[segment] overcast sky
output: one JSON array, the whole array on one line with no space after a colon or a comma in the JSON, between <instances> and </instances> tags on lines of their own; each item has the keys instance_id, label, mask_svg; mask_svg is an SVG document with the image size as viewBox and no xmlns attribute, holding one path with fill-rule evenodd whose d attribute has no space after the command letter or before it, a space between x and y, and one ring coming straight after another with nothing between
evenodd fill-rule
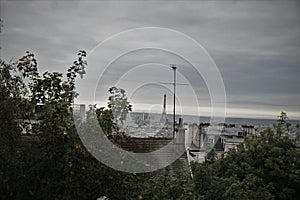
<instances>
[{"instance_id":1,"label":"overcast sky","mask_svg":"<svg viewBox=\"0 0 300 200\"><path fill-rule=\"evenodd\" d=\"M101 50L101 55L95 53L99 44L114 35L126 30L144 27L160 27L177 31L191 37L203 47L203 54L194 57L197 62L206 66L216 65L224 82L227 99L227 115L238 117L257 117L276 118L281 111L286 111L290 118L299 119L300 101L300 3L296 1L260 1L240 0L228 1L178 1L174 2L164 1L111 1L1 1L1 18L3 22L1 33L1 59L7 60L20 58L28 50L34 53L38 61L40 71L59 71L64 72L76 57L77 50L82 49L86 50L91 60L91 69L93 62L97 62L96 58L113 56L114 50L122 47L110 45ZM210 96L205 79L193 71L192 65L179 55L175 55L171 52L157 49L143 49L136 51L131 51L124 55L116 55L108 69L104 66L97 66L104 72L97 86L92 84L92 79L98 80L100 75L87 70L88 80L81 82L79 87L80 95L77 102L89 103L87 97L89 92L94 92L99 105L104 104L107 97L105 90L117 81L119 86L128 91L129 100L133 103L136 111L141 110L157 112L161 110L161 106L163 94L167 92L168 100L168 112L172 112L171 101L172 93L170 85L157 84L161 82L172 82L172 72L167 65L173 63L178 65L178 81L190 86L178 86L178 110L185 114L198 114L194 111L199 107L201 115L210 114ZM151 37L153 43L159 44L164 43L184 45L179 37L170 37L168 41L160 39L158 34L143 34L146 42ZM214 62L206 63L210 55ZM131 37L129 41L135 43L135 38ZM183 51L188 52L188 48Z\"/></svg>"}]
</instances>

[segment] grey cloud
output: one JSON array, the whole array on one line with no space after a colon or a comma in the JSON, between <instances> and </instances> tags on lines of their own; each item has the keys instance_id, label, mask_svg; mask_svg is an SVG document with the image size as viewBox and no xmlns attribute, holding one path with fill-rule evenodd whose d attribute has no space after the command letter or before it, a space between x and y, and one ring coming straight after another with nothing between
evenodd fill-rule
<instances>
[{"instance_id":1,"label":"grey cloud","mask_svg":"<svg viewBox=\"0 0 300 200\"><path fill-rule=\"evenodd\" d=\"M31 50L36 54L42 71L64 70L75 59L77 50L85 49L89 52L98 44L113 34L132 28L151 26L165 27L180 31L190 36L200 43L210 54L216 63L223 77L230 106L253 106L264 105L270 102L276 104L296 104L300 101L299 97L300 73L300 7L298 1L211 1L171 2L163 1L137 2L133 1L125 2L66 1L62 2L7 2L1 1L1 17L5 23L1 35L1 58L8 60L22 56L26 50ZM206 102L210 101L204 81L191 70L184 70L187 64L170 56L166 56L157 61L167 64L176 62L183 67L179 71L187 76L196 83L199 96ZM138 55L120 64L125 67L133 63L141 63L152 58L144 54L142 57ZM107 49L107 54L113 53L113 49ZM108 76L114 77L118 75L114 72ZM139 76L138 81L142 80L144 76ZM158 37L157 42L161 42ZM151 56L155 56L152 51ZM91 84L87 88L92 88ZM183 94L185 89L181 89Z\"/></svg>"}]
</instances>

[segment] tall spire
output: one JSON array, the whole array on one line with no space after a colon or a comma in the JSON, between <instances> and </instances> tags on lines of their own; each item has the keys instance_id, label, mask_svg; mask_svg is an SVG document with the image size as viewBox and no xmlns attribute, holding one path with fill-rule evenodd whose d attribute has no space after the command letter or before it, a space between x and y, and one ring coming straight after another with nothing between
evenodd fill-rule
<instances>
[{"instance_id":1,"label":"tall spire","mask_svg":"<svg viewBox=\"0 0 300 200\"><path fill-rule=\"evenodd\" d=\"M165 124L167 118L166 109L166 94L164 94L163 105L163 110L160 121L161 124Z\"/></svg>"},{"instance_id":2,"label":"tall spire","mask_svg":"<svg viewBox=\"0 0 300 200\"><path fill-rule=\"evenodd\" d=\"M164 94L163 108L163 113L166 113L166 94Z\"/></svg>"}]
</instances>

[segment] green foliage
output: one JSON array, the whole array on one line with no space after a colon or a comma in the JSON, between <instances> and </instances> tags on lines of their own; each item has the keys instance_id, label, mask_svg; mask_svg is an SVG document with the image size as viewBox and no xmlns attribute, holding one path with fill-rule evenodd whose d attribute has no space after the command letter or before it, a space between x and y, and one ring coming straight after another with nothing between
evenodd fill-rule
<instances>
[{"instance_id":1,"label":"green foliage","mask_svg":"<svg viewBox=\"0 0 300 200\"><path fill-rule=\"evenodd\" d=\"M125 95L125 90L120 88L114 87L110 87L109 91L111 95L108 99L108 110L104 107L96 108L96 105L89 105L90 110L87 113L87 118L89 119L95 117L94 114L95 113L101 127L106 136L111 140L115 142L119 142L123 140L126 136L122 129L118 125L118 121L119 121L123 124L126 119L127 115L129 111L132 111L132 106L127 100L126 93Z\"/></svg>"},{"instance_id":2,"label":"green foliage","mask_svg":"<svg viewBox=\"0 0 300 200\"><path fill-rule=\"evenodd\" d=\"M285 123L288 118L287 114L285 112L281 112L281 113L278 120L278 124L281 125Z\"/></svg>"},{"instance_id":3,"label":"green foliage","mask_svg":"<svg viewBox=\"0 0 300 200\"><path fill-rule=\"evenodd\" d=\"M108 138L112 138L118 131L117 125L116 124L113 120L114 117L113 116L111 109L105 109L105 107L97 108L96 109L96 105L89 105L89 109L90 109L87 113L87 121L96 116L102 129ZM94 113L96 114L94 117Z\"/></svg>"},{"instance_id":4,"label":"green foliage","mask_svg":"<svg viewBox=\"0 0 300 200\"><path fill-rule=\"evenodd\" d=\"M259 137L246 138L244 143L235 150L230 151L220 159L216 160L216 153L213 149L207 156L207 162L203 164L192 163L193 180L187 172L175 173L170 171L168 167L157 172L137 175L118 172L100 163L87 152L76 132L73 117L71 113L73 99L76 95L75 79L84 74L86 64L84 51L79 51L77 59L66 72L67 78L63 79L63 74L58 72L46 72L40 76L35 56L29 52L16 63L10 64L0 60L0 114L1 118L0 129L0 194L3 199L96 199L103 195L111 199L295 199L299 196L300 180L300 152L287 137L283 136L281 128L285 125L289 129L287 114L282 112L275 130L269 129L261 133ZM120 131L116 125L117 120L123 123L132 107L127 100L124 89L110 88L109 109L92 107L91 109L96 115L89 113L86 121L82 125L90 128L91 132L95 130L91 122L95 116L108 137L114 138ZM44 113L41 117L39 123L34 127L30 137L32 142L24 142L24 135L20 140L21 130L20 126L34 118L33 107L39 103L44 104Z\"/></svg>"},{"instance_id":5,"label":"green foliage","mask_svg":"<svg viewBox=\"0 0 300 200\"><path fill-rule=\"evenodd\" d=\"M295 199L299 196L300 178L300 151L295 147L290 139L282 135L280 130L276 127L276 132L271 129L267 129L257 137L250 137L246 138L244 144L239 145L237 150L231 150L221 159L211 164L198 164L194 163L192 166L194 175L195 187L198 188L198 193L206 199L291 199ZM279 127L285 122L281 121Z\"/></svg>"},{"instance_id":6,"label":"green foliage","mask_svg":"<svg viewBox=\"0 0 300 200\"><path fill-rule=\"evenodd\" d=\"M283 125L286 125L287 130L289 130L290 124L286 122L288 119L288 117L286 113L285 112L281 112L281 113L278 120L277 119L278 123L279 124L275 125L275 126L277 130L276 130L278 134L282 134L282 131Z\"/></svg>"},{"instance_id":7,"label":"green foliage","mask_svg":"<svg viewBox=\"0 0 300 200\"><path fill-rule=\"evenodd\" d=\"M116 144L120 142L121 142L129 136L126 136L124 132L123 133L117 125L118 124L114 121L114 117L111 109L107 109L104 107L96 108L96 105L89 105L89 110L87 113L87 120L88 121L84 122L84 126L88 129L90 129L86 126L92 126L92 124L89 124L91 120L95 117L96 117L99 123L102 130L107 137L109 139ZM89 132L93 131L94 130L90 130ZM96 127L92 128L95 129L95 128Z\"/></svg>"},{"instance_id":8,"label":"green foliage","mask_svg":"<svg viewBox=\"0 0 300 200\"><path fill-rule=\"evenodd\" d=\"M125 199L147 199L152 200L152 199L156 200L165 199L200 199L195 196L194 191L193 182L188 173L184 172L178 172L173 176L172 176L168 167L162 170L152 173L143 174L137 175L127 175L125 181L125 185L124 183L126 194Z\"/></svg>"},{"instance_id":9,"label":"green foliage","mask_svg":"<svg viewBox=\"0 0 300 200\"><path fill-rule=\"evenodd\" d=\"M20 125L24 125L24 120L28 119L30 111L32 107L27 99L23 98L27 93L26 85L23 83L22 76L18 73L16 63L7 63L1 59L0 61L0 119L1 120L0 127L1 132L0 135L0 145L1 147L0 152L1 156L6 156L10 157L10 154L14 152L15 148L15 145L22 130Z\"/></svg>"},{"instance_id":10,"label":"green foliage","mask_svg":"<svg viewBox=\"0 0 300 200\"><path fill-rule=\"evenodd\" d=\"M217 155L215 149L214 148L208 152L206 156L206 162L215 162L217 158Z\"/></svg>"},{"instance_id":11,"label":"green foliage","mask_svg":"<svg viewBox=\"0 0 300 200\"><path fill-rule=\"evenodd\" d=\"M115 87L112 87L108 90L111 95L109 97L108 107L110 108L114 117L115 122L118 123L118 121L120 121L122 125L126 119L127 115L129 111L132 111L132 106L127 100L126 94L124 89Z\"/></svg>"},{"instance_id":12,"label":"green foliage","mask_svg":"<svg viewBox=\"0 0 300 200\"><path fill-rule=\"evenodd\" d=\"M9 153L5 151L1 152L0 177L0 194L3 199L96 199L101 196L106 196L110 199L153 199L152 191L158 194L156 199L186 196L177 188L185 184L192 184L184 176L173 181L168 178L169 173L162 177L155 177L149 179L147 175L135 175L118 172L101 164L87 152L76 133L73 118L71 112L75 89L74 81L77 75L83 75L86 62L84 60L85 52L81 51L78 55L78 58L67 71L67 79L63 81L63 74L56 72L46 72L41 76L37 70L37 63L33 54L28 52L14 66L2 62L1 67L1 102L1 111L5 117L2 126L7 129L1 129L1 137L6 138L5 142L18 149ZM34 128L33 135L29 137L32 142L25 142L20 139L25 146L19 145L20 130L17 121L23 116L33 117L33 107L38 103L44 104L44 114L40 117L40 121ZM109 137L118 131L115 124L111 110L102 108L95 109L97 118ZM131 107L125 99L125 91L119 90L126 105L125 112L130 111ZM89 126L90 118L94 116L88 114L88 118L84 126ZM21 109L21 105L29 105L29 110ZM177 193L172 192L176 187ZM118 120L125 120L123 116ZM14 73L19 74L14 77ZM90 127L93 132L94 127ZM124 112L121 108L120 113Z\"/></svg>"}]
</instances>

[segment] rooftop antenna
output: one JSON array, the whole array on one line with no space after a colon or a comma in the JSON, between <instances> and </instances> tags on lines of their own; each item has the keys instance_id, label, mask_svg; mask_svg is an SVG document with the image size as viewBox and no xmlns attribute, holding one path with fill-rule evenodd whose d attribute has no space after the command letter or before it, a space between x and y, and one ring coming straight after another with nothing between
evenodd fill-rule
<instances>
[{"instance_id":1,"label":"rooftop antenna","mask_svg":"<svg viewBox=\"0 0 300 200\"><path fill-rule=\"evenodd\" d=\"M173 96L174 94L173 99L173 138L175 138L175 134L176 118L176 69L177 69L175 65L173 64L170 65L174 72L174 77L173 81L174 79L173 86Z\"/></svg>"},{"instance_id":2,"label":"rooftop antenna","mask_svg":"<svg viewBox=\"0 0 300 200\"><path fill-rule=\"evenodd\" d=\"M176 124L176 85L187 85L189 84L185 84L179 83L181 84L176 83L176 70L177 68L175 64L170 64L171 67L174 73L173 82L174 83L170 83L160 82L162 84L172 84L173 86L173 138L175 138L176 132L176 128L175 130Z\"/></svg>"}]
</instances>

